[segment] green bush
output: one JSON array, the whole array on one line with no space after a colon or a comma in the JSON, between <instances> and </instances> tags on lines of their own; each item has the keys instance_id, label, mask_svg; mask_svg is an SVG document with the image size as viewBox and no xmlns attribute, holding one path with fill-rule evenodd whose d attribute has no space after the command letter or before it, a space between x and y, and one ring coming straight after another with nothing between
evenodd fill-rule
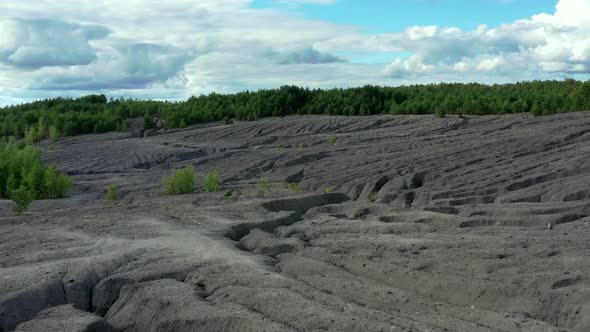
<instances>
[{"instance_id":1,"label":"green bush","mask_svg":"<svg viewBox=\"0 0 590 332\"><path fill-rule=\"evenodd\" d=\"M195 172L194 167L191 163L184 168L173 171L170 176L164 176L164 183L167 193L175 195L180 194L185 194L194 192L196 184L195 177Z\"/></svg>"},{"instance_id":2,"label":"green bush","mask_svg":"<svg viewBox=\"0 0 590 332\"><path fill-rule=\"evenodd\" d=\"M49 137L54 140L58 139L61 135L58 128L56 126L52 125L49 128Z\"/></svg>"},{"instance_id":3,"label":"green bush","mask_svg":"<svg viewBox=\"0 0 590 332\"><path fill-rule=\"evenodd\" d=\"M156 123L151 115L150 115L146 113L144 116L143 128L146 130L152 129L156 128Z\"/></svg>"},{"instance_id":4,"label":"green bush","mask_svg":"<svg viewBox=\"0 0 590 332\"><path fill-rule=\"evenodd\" d=\"M72 181L64 175L60 173L55 169L57 168L53 165L45 169L45 173L44 175L42 197L37 197L40 198L47 199L58 198L62 198L66 197L67 193L73 185Z\"/></svg>"},{"instance_id":5,"label":"green bush","mask_svg":"<svg viewBox=\"0 0 590 332\"><path fill-rule=\"evenodd\" d=\"M109 205L113 206L118 204L120 199L120 194L118 189L116 185L112 184L107 187L107 189L105 197Z\"/></svg>"},{"instance_id":6,"label":"green bush","mask_svg":"<svg viewBox=\"0 0 590 332\"><path fill-rule=\"evenodd\" d=\"M368 197L368 198L371 202L375 202L377 201L379 197L378 198L378 193L376 192L371 192Z\"/></svg>"},{"instance_id":7,"label":"green bush","mask_svg":"<svg viewBox=\"0 0 590 332\"><path fill-rule=\"evenodd\" d=\"M232 196L233 194L234 193L230 190L229 190L224 193L224 197L228 198Z\"/></svg>"},{"instance_id":8,"label":"green bush","mask_svg":"<svg viewBox=\"0 0 590 332\"><path fill-rule=\"evenodd\" d=\"M298 183L294 182L288 184L288 189L289 189L295 192L301 192L302 190L302 189Z\"/></svg>"},{"instance_id":9,"label":"green bush","mask_svg":"<svg viewBox=\"0 0 590 332\"><path fill-rule=\"evenodd\" d=\"M22 186L17 189L13 190L10 195L15 204L14 212L19 215L26 211L29 207L33 200L33 193L28 189L24 186Z\"/></svg>"},{"instance_id":10,"label":"green bush","mask_svg":"<svg viewBox=\"0 0 590 332\"><path fill-rule=\"evenodd\" d=\"M279 152L283 152L285 151L285 147L282 145L280 145L276 147L276 151Z\"/></svg>"},{"instance_id":11,"label":"green bush","mask_svg":"<svg viewBox=\"0 0 590 332\"><path fill-rule=\"evenodd\" d=\"M24 137L25 143L31 145L39 140L38 139L37 128L34 126L32 126L25 130Z\"/></svg>"},{"instance_id":12,"label":"green bush","mask_svg":"<svg viewBox=\"0 0 590 332\"><path fill-rule=\"evenodd\" d=\"M223 121L225 125L229 125L233 124L233 120L230 118L226 116L226 117L223 118Z\"/></svg>"},{"instance_id":13,"label":"green bush","mask_svg":"<svg viewBox=\"0 0 590 332\"><path fill-rule=\"evenodd\" d=\"M332 134L330 136L329 134L328 140L328 144L333 145L335 145L337 141L336 135Z\"/></svg>"},{"instance_id":14,"label":"green bush","mask_svg":"<svg viewBox=\"0 0 590 332\"><path fill-rule=\"evenodd\" d=\"M264 193L269 191L270 187L270 181L268 178L264 177L260 179L259 179L257 183L257 187L258 191Z\"/></svg>"},{"instance_id":15,"label":"green bush","mask_svg":"<svg viewBox=\"0 0 590 332\"><path fill-rule=\"evenodd\" d=\"M443 107L437 106L435 109L435 115L440 118L445 118L447 113L445 109Z\"/></svg>"},{"instance_id":16,"label":"green bush","mask_svg":"<svg viewBox=\"0 0 590 332\"><path fill-rule=\"evenodd\" d=\"M216 192L221 191L221 184L219 180L219 173L215 170L209 172L205 180L204 185L204 190L207 192Z\"/></svg>"},{"instance_id":17,"label":"green bush","mask_svg":"<svg viewBox=\"0 0 590 332\"><path fill-rule=\"evenodd\" d=\"M10 198L13 191L23 187L31 193L33 199L53 199L65 197L72 186L72 182L64 175L58 172L55 166L46 167L41 161L39 151L30 146L23 146L13 142L0 144L0 197L6 198Z\"/></svg>"}]
</instances>

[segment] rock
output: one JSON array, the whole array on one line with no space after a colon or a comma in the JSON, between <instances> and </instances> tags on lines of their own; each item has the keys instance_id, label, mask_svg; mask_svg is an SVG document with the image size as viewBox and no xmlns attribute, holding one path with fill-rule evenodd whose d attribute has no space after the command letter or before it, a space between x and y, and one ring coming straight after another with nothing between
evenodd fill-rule
<instances>
[{"instance_id":1,"label":"rock","mask_svg":"<svg viewBox=\"0 0 590 332\"><path fill-rule=\"evenodd\" d=\"M112 326L103 318L84 311L76 309L71 305L62 305L47 309L36 315L34 319L23 323L19 324L15 331L18 332L45 332L49 331L72 332L108 332L113 331Z\"/></svg>"}]
</instances>

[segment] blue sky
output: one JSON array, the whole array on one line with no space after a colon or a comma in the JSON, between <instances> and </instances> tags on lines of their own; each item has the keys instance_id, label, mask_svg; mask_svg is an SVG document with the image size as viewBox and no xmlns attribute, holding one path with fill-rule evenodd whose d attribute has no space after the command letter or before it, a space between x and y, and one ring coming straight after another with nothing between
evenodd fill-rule
<instances>
[{"instance_id":1,"label":"blue sky","mask_svg":"<svg viewBox=\"0 0 590 332\"><path fill-rule=\"evenodd\" d=\"M310 19L322 20L344 24L350 24L364 27L368 33L383 33L402 30L411 25L426 25L453 26L463 29L473 29L482 24L497 26L504 23L510 23L518 19L527 18L539 13L548 13L555 10L556 1L552 0L368 0L364 1L354 0L341 0L331 4L299 3L295 5L274 0L257 0L251 6L255 8L271 8L291 11L300 13Z\"/></svg>"},{"instance_id":2,"label":"blue sky","mask_svg":"<svg viewBox=\"0 0 590 332\"><path fill-rule=\"evenodd\" d=\"M447 82L503 83L537 79L590 78L590 0L273 0L76 0L44 1L2 0L0 4L0 105L14 104L41 98L104 93L109 96L179 100L195 95L216 92L222 93L277 87L288 84L317 88L347 87L373 84L394 86L408 84Z\"/></svg>"}]
</instances>

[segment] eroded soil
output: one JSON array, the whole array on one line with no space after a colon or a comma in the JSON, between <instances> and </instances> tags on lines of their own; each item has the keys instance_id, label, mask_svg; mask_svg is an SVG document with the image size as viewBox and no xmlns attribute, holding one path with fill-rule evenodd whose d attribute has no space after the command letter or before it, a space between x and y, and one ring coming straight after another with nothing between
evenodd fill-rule
<instances>
[{"instance_id":1,"label":"eroded soil","mask_svg":"<svg viewBox=\"0 0 590 332\"><path fill-rule=\"evenodd\" d=\"M0 200L0 331L417 331L590 331L590 123L588 111L537 118L520 115L461 118L410 117L290 117L227 125L212 124L149 134L145 139L121 133L59 139L55 151L47 148L51 142L40 143L47 162L56 163L77 182L70 199L36 202L24 216L12 216L10 202ZM234 191L230 198L221 192L171 196L163 195L162 177L169 169L194 163L201 183L206 173L216 168L222 176L224 189ZM103 198L106 185L116 183L123 192L123 205L108 208ZM259 193L255 183L263 176L272 180L269 192ZM290 182L299 183L300 193L286 188ZM336 134L336 144L327 144L330 134Z\"/></svg>"}]
</instances>

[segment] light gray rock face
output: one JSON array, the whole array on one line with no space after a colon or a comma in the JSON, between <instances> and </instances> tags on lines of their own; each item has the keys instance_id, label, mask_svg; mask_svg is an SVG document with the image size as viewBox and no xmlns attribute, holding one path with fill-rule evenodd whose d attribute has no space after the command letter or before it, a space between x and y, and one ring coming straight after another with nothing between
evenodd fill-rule
<instances>
[{"instance_id":1,"label":"light gray rock face","mask_svg":"<svg viewBox=\"0 0 590 332\"><path fill-rule=\"evenodd\" d=\"M16 332L45 332L50 331L73 332L108 332L113 331L112 326L101 317L76 309L71 305L61 305L63 306L52 307L41 312L32 320L21 324L17 327Z\"/></svg>"},{"instance_id":2,"label":"light gray rock face","mask_svg":"<svg viewBox=\"0 0 590 332\"><path fill-rule=\"evenodd\" d=\"M523 115L473 117L468 120L427 116L325 117L290 117L229 125L207 124L140 137L119 133L62 138L53 151L44 150L43 158L71 175L77 184L69 199L37 202L23 216L12 216L10 202L0 201L0 331L34 331L43 325L53 330L91 331L91 326L125 331L590 331L590 246L590 112L534 118ZM190 195L164 196L161 180L171 169L194 163L200 185L209 170L219 170L224 188L233 194L198 192ZM123 205L108 208L103 199L105 187L117 183L123 195ZM270 179L268 191L256 185L261 178ZM329 135L336 134L337 144L328 144Z\"/></svg>"}]
</instances>

